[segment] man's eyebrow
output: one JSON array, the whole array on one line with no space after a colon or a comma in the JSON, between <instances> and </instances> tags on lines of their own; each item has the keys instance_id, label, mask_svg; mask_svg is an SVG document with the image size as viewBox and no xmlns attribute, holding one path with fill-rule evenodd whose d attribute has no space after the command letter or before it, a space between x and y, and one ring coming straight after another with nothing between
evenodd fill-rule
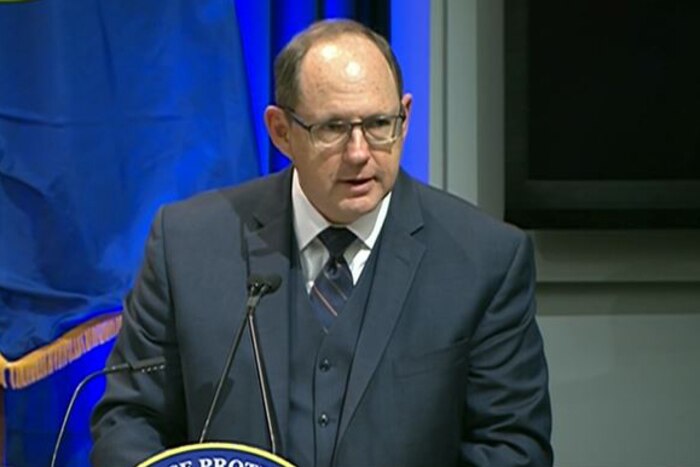
<instances>
[{"instance_id":1,"label":"man's eyebrow","mask_svg":"<svg viewBox=\"0 0 700 467\"><path fill-rule=\"evenodd\" d=\"M398 114L390 111L385 112L377 112L363 116L359 117L349 117L346 115L342 115L338 113L333 113L326 117L321 118L317 121L320 123L323 122L342 121L347 122L359 120L363 120L380 117L388 117L393 116Z\"/></svg>"}]
</instances>

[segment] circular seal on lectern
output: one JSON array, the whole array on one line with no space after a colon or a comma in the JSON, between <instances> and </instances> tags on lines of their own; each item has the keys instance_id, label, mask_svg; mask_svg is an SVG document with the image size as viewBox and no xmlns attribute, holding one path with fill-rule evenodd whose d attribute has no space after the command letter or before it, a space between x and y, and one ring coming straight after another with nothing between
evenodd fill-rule
<instances>
[{"instance_id":1,"label":"circular seal on lectern","mask_svg":"<svg viewBox=\"0 0 700 467\"><path fill-rule=\"evenodd\" d=\"M295 467L293 464L278 456L262 449L241 444L208 442L199 444L192 444L170 449L162 452L140 463L137 467Z\"/></svg>"}]
</instances>

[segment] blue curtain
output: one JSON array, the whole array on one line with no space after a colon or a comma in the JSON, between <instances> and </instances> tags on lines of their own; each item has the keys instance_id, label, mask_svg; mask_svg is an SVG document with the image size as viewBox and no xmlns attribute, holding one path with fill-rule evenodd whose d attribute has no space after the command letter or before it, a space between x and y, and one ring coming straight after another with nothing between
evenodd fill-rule
<instances>
[{"instance_id":1,"label":"blue curtain","mask_svg":"<svg viewBox=\"0 0 700 467\"><path fill-rule=\"evenodd\" d=\"M7 360L19 360L90 319L118 309L140 263L147 229L158 205L210 188L238 183L260 174L234 3L226 0L174 0L150 2L139 0L46 0L23 3L0 3L0 353ZM86 369L72 366L24 389L5 390L5 414L4 465L47 465L51 446L72 388ZM87 460L76 461L71 453L86 451L70 432L62 465L87 465ZM81 417L82 446L87 444L87 416ZM103 355L94 365L103 366Z\"/></svg>"},{"instance_id":2,"label":"blue curtain","mask_svg":"<svg viewBox=\"0 0 700 467\"><path fill-rule=\"evenodd\" d=\"M117 307L138 266L148 225L158 205L208 188L240 182L259 174L234 6L226 0L147 2L136 0L45 0L0 6L0 236L0 352L12 360L48 342L93 314Z\"/></svg>"}]
</instances>

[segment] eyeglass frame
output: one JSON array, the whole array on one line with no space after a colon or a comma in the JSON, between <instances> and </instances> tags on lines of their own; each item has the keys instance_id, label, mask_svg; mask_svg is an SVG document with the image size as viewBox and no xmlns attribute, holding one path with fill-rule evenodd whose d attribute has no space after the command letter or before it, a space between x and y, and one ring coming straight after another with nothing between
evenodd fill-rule
<instances>
[{"instance_id":1,"label":"eyeglass frame","mask_svg":"<svg viewBox=\"0 0 700 467\"><path fill-rule=\"evenodd\" d=\"M366 117L354 122L340 119L330 119L311 124L306 123L292 108L284 106L279 107L290 116L295 123L308 132L311 142L317 146L331 147L345 143L349 140L355 127L359 126L365 139L370 146L382 146L392 144L399 139L399 121L402 125L407 117L402 104L398 114L394 115L377 114ZM349 129L337 142L327 143L315 139L313 131L321 126L335 121L339 123L351 125ZM393 136L386 141L377 141L365 128L364 124L370 119L385 118L394 120Z\"/></svg>"}]
</instances>

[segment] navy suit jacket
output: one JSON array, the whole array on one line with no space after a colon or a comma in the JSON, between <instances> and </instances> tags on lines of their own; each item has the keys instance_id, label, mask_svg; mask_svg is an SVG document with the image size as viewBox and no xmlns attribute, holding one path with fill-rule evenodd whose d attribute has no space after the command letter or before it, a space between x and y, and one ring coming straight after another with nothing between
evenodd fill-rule
<instances>
[{"instance_id":1,"label":"navy suit jacket","mask_svg":"<svg viewBox=\"0 0 700 467\"><path fill-rule=\"evenodd\" d=\"M491 219L463 200L419 183L400 172L380 239L375 275L346 390L333 461L336 467L381 466L551 466L553 456L549 442L551 419L546 365L541 337L535 321L534 272L531 243L521 231ZM93 413L94 464L128 466L168 447L196 441L234 333L243 317L248 273L288 275L294 252L290 191L290 170L237 187L211 192L161 209L153 224L141 273L125 303L123 326L109 362L114 363L164 355L168 361L166 371L148 375L113 374L108 378L107 391ZM233 441L269 448L250 344L245 336L226 382L218 408L207 439ZM289 282L284 280L279 290L261 301L256 317L284 454L289 402Z\"/></svg>"}]
</instances>

